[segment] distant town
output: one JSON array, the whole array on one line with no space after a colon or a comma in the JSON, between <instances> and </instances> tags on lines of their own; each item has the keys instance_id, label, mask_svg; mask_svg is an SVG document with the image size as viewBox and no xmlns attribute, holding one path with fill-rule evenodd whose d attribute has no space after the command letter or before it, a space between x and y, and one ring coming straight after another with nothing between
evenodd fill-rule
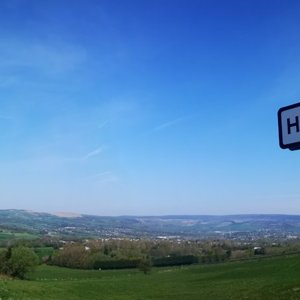
<instances>
[{"instance_id":1,"label":"distant town","mask_svg":"<svg viewBox=\"0 0 300 300\"><path fill-rule=\"evenodd\" d=\"M3 230L9 230L19 232L25 232L42 236L60 237L93 238L142 238L162 240L214 240L212 239L251 242L263 239L278 241L298 239L300 236L300 216L290 215L240 215L218 216L126 216L114 217L71 214L54 214L35 212L23 210L0 210L0 228Z\"/></svg>"}]
</instances>

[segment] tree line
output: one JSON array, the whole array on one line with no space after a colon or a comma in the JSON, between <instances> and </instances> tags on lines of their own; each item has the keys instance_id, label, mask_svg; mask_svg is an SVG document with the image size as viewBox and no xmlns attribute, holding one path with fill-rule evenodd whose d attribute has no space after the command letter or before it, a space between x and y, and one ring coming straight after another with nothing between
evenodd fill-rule
<instances>
[{"instance_id":1,"label":"tree line","mask_svg":"<svg viewBox=\"0 0 300 300\"><path fill-rule=\"evenodd\" d=\"M258 255L279 255L298 252L300 251L300 241L286 241L274 243L272 240L263 240L252 243L224 240L208 240L204 241L172 240L122 239L116 239L62 240L58 238L48 237L34 240L20 240L10 241L0 249L0 273L23 279L27 273L34 269L35 265L44 263L62 267L82 269L109 269L138 268L146 274L150 271L151 267L187 265L197 263L219 263L230 260L236 260L252 258Z\"/></svg>"}]
</instances>

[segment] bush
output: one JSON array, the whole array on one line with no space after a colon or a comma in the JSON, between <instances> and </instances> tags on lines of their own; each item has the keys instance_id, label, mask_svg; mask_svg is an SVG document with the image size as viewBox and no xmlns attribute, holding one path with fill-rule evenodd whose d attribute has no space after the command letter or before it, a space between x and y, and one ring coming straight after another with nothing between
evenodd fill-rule
<instances>
[{"instance_id":1,"label":"bush","mask_svg":"<svg viewBox=\"0 0 300 300\"><path fill-rule=\"evenodd\" d=\"M186 265L196 263L198 263L198 257L191 255L187 255L185 256L171 256L159 258L154 259L153 261L153 265L156 266L167 266Z\"/></svg>"},{"instance_id":2,"label":"bush","mask_svg":"<svg viewBox=\"0 0 300 300\"><path fill-rule=\"evenodd\" d=\"M76 244L74 245L66 245L63 249L59 250L56 251L52 258L52 262L51 263L58 266L65 267L82 269L86 269L89 267L88 264L88 258L89 254L88 252L83 245Z\"/></svg>"},{"instance_id":3,"label":"bush","mask_svg":"<svg viewBox=\"0 0 300 300\"><path fill-rule=\"evenodd\" d=\"M95 261L93 265L93 268L96 269L118 269L133 268L137 268L139 265L141 260L139 259L117 259L113 260L103 260Z\"/></svg>"},{"instance_id":4,"label":"bush","mask_svg":"<svg viewBox=\"0 0 300 300\"><path fill-rule=\"evenodd\" d=\"M1 270L4 274L22 279L24 279L26 273L32 271L37 266L39 261L37 256L32 249L22 246L13 248L9 248L5 253L6 254L1 253L1 257L0 261L1 265Z\"/></svg>"}]
</instances>

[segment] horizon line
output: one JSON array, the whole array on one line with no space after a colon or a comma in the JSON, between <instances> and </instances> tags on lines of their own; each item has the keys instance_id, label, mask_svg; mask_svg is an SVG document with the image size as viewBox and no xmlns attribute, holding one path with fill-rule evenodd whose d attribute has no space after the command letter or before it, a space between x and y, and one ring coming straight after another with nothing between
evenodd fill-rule
<instances>
[{"instance_id":1,"label":"horizon line","mask_svg":"<svg viewBox=\"0 0 300 300\"><path fill-rule=\"evenodd\" d=\"M84 213L65 211L53 211L55 212L38 211L26 209L17 209L13 208L7 209L1 209L0 207L0 211L22 211L30 213L34 213L47 214L59 217L74 218L85 216L109 217L151 217L208 217L219 217L242 216L299 216L300 218L300 214L277 213L241 213L221 214L161 214L157 215L149 214L151 215L137 214L131 214L109 215L104 215L96 214Z\"/></svg>"}]
</instances>

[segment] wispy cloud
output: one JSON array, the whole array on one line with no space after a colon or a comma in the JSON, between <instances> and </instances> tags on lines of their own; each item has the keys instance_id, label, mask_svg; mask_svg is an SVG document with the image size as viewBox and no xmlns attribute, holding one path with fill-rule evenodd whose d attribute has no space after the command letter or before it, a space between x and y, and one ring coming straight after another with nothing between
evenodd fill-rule
<instances>
[{"instance_id":1,"label":"wispy cloud","mask_svg":"<svg viewBox=\"0 0 300 300\"><path fill-rule=\"evenodd\" d=\"M103 123L98 124L98 129L101 129L105 127L109 124L109 121L107 120L105 121L101 122Z\"/></svg>"},{"instance_id":2,"label":"wispy cloud","mask_svg":"<svg viewBox=\"0 0 300 300\"><path fill-rule=\"evenodd\" d=\"M104 146L103 148L102 146L88 153L82 158L83 160L87 160L98 155L102 153L104 149Z\"/></svg>"},{"instance_id":3,"label":"wispy cloud","mask_svg":"<svg viewBox=\"0 0 300 300\"><path fill-rule=\"evenodd\" d=\"M86 60L86 54L85 50L74 45L70 45L62 43L53 43L49 44L31 40L26 40L2 39L0 42L0 66L3 68L14 68L18 67L23 68L28 68L49 74L54 74L67 72L72 70L77 67Z\"/></svg>"},{"instance_id":4,"label":"wispy cloud","mask_svg":"<svg viewBox=\"0 0 300 300\"><path fill-rule=\"evenodd\" d=\"M117 182L118 180L117 176L112 172L110 171L106 171L99 173L94 176L100 183L106 183Z\"/></svg>"},{"instance_id":5,"label":"wispy cloud","mask_svg":"<svg viewBox=\"0 0 300 300\"><path fill-rule=\"evenodd\" d=\"M178 123L184 119L185 118L181 117L179 118L174 119L170 121L168 121L166 122L161 124L153 129L153 131L160 131L172 126Z\"/></svg>"},{"instance_id":6,"label":"wispy cloud","mask_svg":"<svg viewBox=\"0 0 300 300\"><path fill-rule=\"evenodd\" d=\"M158 132L166 129L173 126L177 125L177 124L187 120L193 117L193 115L186 115L188 116L184 116L173 119L165 122L155 127L151 130L150 129L150 133Z\"/></svg>"}]
</instances>

